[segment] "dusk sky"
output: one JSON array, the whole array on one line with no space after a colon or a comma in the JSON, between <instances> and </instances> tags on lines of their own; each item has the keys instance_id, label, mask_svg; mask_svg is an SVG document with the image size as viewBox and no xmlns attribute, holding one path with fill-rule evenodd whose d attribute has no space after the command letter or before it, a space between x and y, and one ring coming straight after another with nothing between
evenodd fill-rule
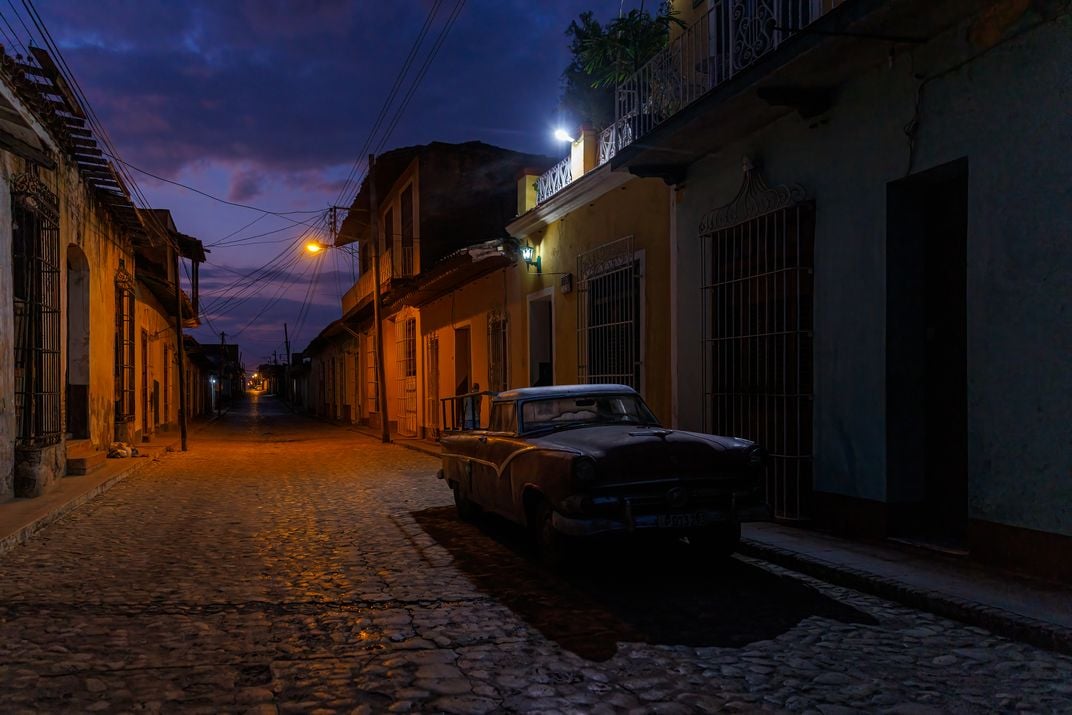
<instances>
[{"instance_id":1,"label":"dusk sky","mask_svg":"<svg viewBox=\"0 0 1072 715\"><path fill-rule=\"evenodd\" d=\"M340 316L339 296L351 283L350 269L341 250L316 258L298 256L297 237L327 206L352 199L355 187L342 188L409 51L434 7L437 14L388 116L394 113L455 7L456 1L406 0L402 2L246 0L236 1L105 0L91 3L44 0L37 7L123 159L136 167L232 201L276 212L299 212L283 217L230 206L130 170L153 208L170 208L180 231L200 238L212 252L201 273L202 305L213 327L241 345L247 368L283 349L283 322L289 322L293 350L301 350L327 322ZM479 0L466 3L386 143L381 130L373 143L382 150L432 141L480 140L508 148L562 156L566 149L550 137L556 124L561 72L568 62L565 29L580 12L592 8L602 20L614 17L622 5L619 0ZM285 250L272 279L232 286L239 274L263 265ZM206 324L193 335L204 341L217 339ZM307 294L311 305L303 321L298 314ZM317 281L311 286L316 261L322 261ZM228 303L212 300L227 290Z\"/></svg>"}]
</instances>

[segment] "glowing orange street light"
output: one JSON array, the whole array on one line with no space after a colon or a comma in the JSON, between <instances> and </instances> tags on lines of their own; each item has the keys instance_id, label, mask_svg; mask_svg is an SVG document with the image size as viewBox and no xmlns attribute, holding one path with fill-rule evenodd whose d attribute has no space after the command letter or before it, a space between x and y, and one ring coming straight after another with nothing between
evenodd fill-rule
<instances>
[{"instance_id":1,"label":"glowing orange street light","mask_svg":"<svg viewBox=\"0 0 1072 715\"><path fill-rule=\"evenodd\" d=\"M325 250L326 246L317 242L311 241L305 244L305 250L311 254L317 254Z\"/></svg>"}]
</instances>

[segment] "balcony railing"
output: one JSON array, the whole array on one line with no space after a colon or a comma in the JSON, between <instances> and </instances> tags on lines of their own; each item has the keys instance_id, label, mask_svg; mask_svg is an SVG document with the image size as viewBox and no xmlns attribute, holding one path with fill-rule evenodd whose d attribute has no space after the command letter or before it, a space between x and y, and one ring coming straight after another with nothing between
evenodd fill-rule
<instances>
[{"instance_id":1,"label":"balcony railing","mask_svg":"<svg viewBox=\"0 0 1072 715\"><path fill-rule=\"evenodd\" d=\"M379 256L381 285L381 292L385 292L391 288L391 280L410 277L414 274L413 255L413 250L410 246L398 252L402 258L396 262L394 256L395 252L390 250ZM362 272L354 285L344 295L342 301L343 312L346 312L373 294L374 280L374 270L362 268Z\"/></svg>"},{"instance_id":2,"label":"balcony railing","mask_svg":"<svg viewBox=\"0 0 1072 715\"><path fill-rule=\"evenodd\" d=\"M538 178L537 183L537 204L542 203L572 182L572 157L568 156Z\"/></svg>"},{"instance_id":3,"label":"balcony railing","mask_svg":"<svg viewBox=\"0 0 1072 715\"><path fill-rule=\"evenodd\" d=\"M599 134L598 165L603 165L622 149L649 132L685 107L738 74L778 47L788 38L847 0L717 0L711 8L616 89L616 120ZM537 179L537 204L544 202L573 182L571 156L567 157Z\"/></svg>"},{"instance_id":4,"label":"balcony railing","mask_svg":"<svg viewBox=\"0 0 1072 715\"><path fill-rule=\"evenodd\" d=\"M746 69L777 48L796 33L847 0L716 0L712 8L686 29L628 79L618 85L616 92L616 129L613 141L608 139L608 159L617 151L648 133L685 107ZM601 162L605 161L601 139Z\"/></svg>"}]
</instances>

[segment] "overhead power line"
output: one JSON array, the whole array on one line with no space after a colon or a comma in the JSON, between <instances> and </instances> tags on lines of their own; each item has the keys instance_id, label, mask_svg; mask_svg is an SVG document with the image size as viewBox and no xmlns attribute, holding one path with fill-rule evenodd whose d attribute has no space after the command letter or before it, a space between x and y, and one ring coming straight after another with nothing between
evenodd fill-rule
<instances>
[{"instance_id":1,"label":"overhead power line","mask_svg":"<svg viewBox=\"0 0 1072 715\"><path fill-rule=\"evenodd\" d=\"M119 157L106 154L112 159L135 171L165 183L171 184L200 195L223 204L259 212L263 214L278 216L300 224L305 223L289 217L292 214L306 214L321 213L325 209L310 209L279 211L275 211L239 202L227 200L213 194L181 182L164 177L134 165Z\"/></svg>"},{"instance_id":2,"label":"overhead power line","mask_svg":"<svg viewBox=\"0 0 1072 715\"><path fill-rule=\"evenodd\" d=\"M362 163L366 160L367 154L378 131L406 77L423 41L432 25L441 4L442 0L435 0L396 77L362 146L336 199L335 204L339 205L349 194L354 185L355 178L359 182L358 172Z\"/></svg>"}]
</instances>

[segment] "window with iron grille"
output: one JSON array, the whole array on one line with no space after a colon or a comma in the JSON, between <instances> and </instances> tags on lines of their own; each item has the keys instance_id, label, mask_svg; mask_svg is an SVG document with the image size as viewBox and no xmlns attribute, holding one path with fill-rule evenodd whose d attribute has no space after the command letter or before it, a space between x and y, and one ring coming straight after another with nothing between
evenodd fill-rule
<instances>
[{"instance_id":1,"label":"window with iron grille","mask_svg":"<svg viewBox=\"0 0 1072 715\"><path fill-rule=\"evenodd\" d=\"M60 349L60 286L58 211L56 197L33 172L14 176L12 182L12 247L13 271L16 446L31 448L57 443L62 433Z\"/></svg>"},{"instance_id":2,"label":"window with iron grille","mask_svg":"<svg viewBox=\"0 0 1072 715\"><path fill-rule=\"evenodd\" d=\"M433 333L425 338L426 355L426 407L425 424L430 433L428 436L434 437L438 435L441 426L440 417L439 388L439 345L437 333Z\"/></svg>"},{"instance_id":3,"label":"window with iron grille","mask_svg":"<svg viewBox=\"0 0 1072 715\"><path fill-rule=\"evenodd\" d=\"M414 252L413 248L414 236L413 193L412 183L403 190L400 200L401 224L400 229L402 254L401 259L402 276L410 276L414 274Z\"/></svg>"},{"instance_id":4,"label":"window with iron grille","mask_svg":"<svg viewBox=\"0 0 1072 715\"><path fill-rule=\"evenodd\" d=\"M633 249L633 239L629 237L603 245L578 257L578 378L581 383L625 384L640 390L641 347L638 326L640 315L640 266Z\"/></svg>"},{"instance_id":5,"label":"window with iron grille","mask_svg":"<svg viewBox=\"0 0 1072 715\"><path fill-rule=\"evenodd\" d=\"M406 436L416 436L418 406L417 399L417 384L416 323L415 317L395 321L396 341L395 353L397 366L396 383L396 393L397 405L395 415L399 433Z\"/></svg>"},{"instance_id":6,"label":"window with iron grille","mask_svg":"<svg viewBox=\"0 0 1072 715\"><path fill-rule=\"evenodd\" d=\"M121 260L115 282L116 312L115 357L115 421L120 422L133 422L135 414L135 297L133 280L125 267L125 261Z\"/></svg>"},{"instance_id":7,"label":"window with iron grille","mask_svg":"<svg viewBox=\"0 0 1072 715\"><path fill-rule=\"evenodd\" d=\"M496 311L488 312L488 368L489 372L488 381L488 390L495 392L507 391L509 382L508 371L508 314L504 311Z\"/></svg>"},{"instance_id":8,"label":"window with iron grille","mask_svg":"<svg viewBox=\"0 0 1072 715\"><path fill-rule=\"evenodd\" d=\"M403 374L407 377L415 377L417 373L416 344L416 322L413 317L404 321L403 342L402 346L403 350Z\"/></svg>"},{"instance_id":9,"label":"window with iron grille","mask_svg":"<svg viewBox=\"0 0 1072 715\"><path fill-rule=\"evenodd\" d=\"M393 249L394 237L393 209L388 209L385 214L382 230L383 242L381 245L380 255L382 256Z\"/></svg>"},{"instance_id":10,"label":"window with iron grille","mask_svg":"<svg viewBox=\"0 0 1072 715\"><path fill-rule=\"evenodd\" d=\"M800 519L809 517L812 482L812 273L815 218L814 205L804 200L805 193L798 185L769 188L751 164L746 164L745 180L734 202L705 216L700 228L703 280L703 363L704 427L707 431L746 438L760 443L771 455L767 475L767 499L777 518Z\"/></svg>"},{"instance_id":11,"label":"window with iron grille","mask_svg":"<svg viewBox=\"0 0 1072 715\"><path fill-rule=\"evenodd\" d=\"M370 333L365 336L366 368L366 399L369 413L374 413L378 412L378 391L377 368L377 359L375 341L374 336Z\"/></svg>"}]
</instances>

